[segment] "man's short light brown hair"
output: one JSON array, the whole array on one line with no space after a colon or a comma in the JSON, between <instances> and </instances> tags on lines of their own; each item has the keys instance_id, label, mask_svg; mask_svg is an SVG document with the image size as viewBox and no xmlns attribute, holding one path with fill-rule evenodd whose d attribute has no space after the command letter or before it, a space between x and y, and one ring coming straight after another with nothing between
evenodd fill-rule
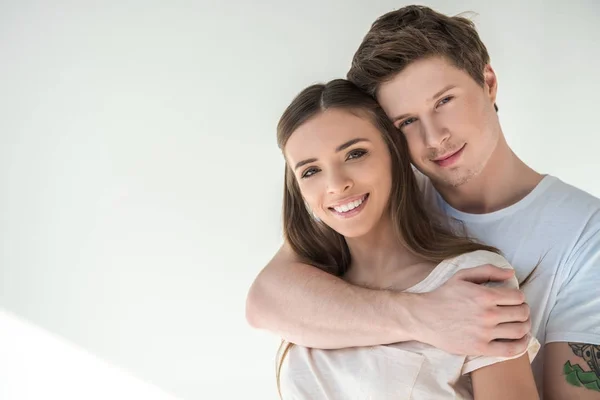
<instances>
[{"instance_id":1,"label":"man's short light brown hair","mask_svg":"<svg viewBox=\"0 0 600 400\"><path fill-rule=\"evenodd\" d=\"M491 61L488 52L480 38L472 21L462 16L449 16L435 11L428 7L412 5L388 13L378 18L372 25L355 54L347 78L362 89L375 97L380 85L390 80L410 64L423 58L441 56L458 68L466 72L480 85L484 86L484 67Z\"/></svg>"}]
</instances>

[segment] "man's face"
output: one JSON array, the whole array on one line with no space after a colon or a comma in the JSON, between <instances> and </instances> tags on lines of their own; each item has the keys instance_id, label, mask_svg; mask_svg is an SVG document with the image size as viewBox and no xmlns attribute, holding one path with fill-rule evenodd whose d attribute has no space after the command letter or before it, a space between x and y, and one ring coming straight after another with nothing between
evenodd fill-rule
<instances>
[{"instance_id":1,"label":"man's face","mask_svg":"<svg viewBox=\"0 0 600 400\"><path fill-rule=\"evenodd\" d=\"M484 69L485 85L481 86L466 72L455 67L444 58L436 57L415 61L392 79L381 86L377 94L377 99L388 116L404 134L407 140L413 164L422 172L436 183L457 187L469 181L483 170L496 147L500 133L500 128L494 105L496 93L496 79L494 71L488 66Z\"/></svg>"}]
</instances>

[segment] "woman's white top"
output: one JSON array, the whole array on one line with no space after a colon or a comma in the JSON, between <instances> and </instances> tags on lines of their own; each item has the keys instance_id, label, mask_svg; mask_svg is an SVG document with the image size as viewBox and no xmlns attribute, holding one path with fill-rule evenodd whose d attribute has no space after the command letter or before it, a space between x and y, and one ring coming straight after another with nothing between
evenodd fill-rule
<instances>
[{"instance_id":1,"label":"woman's white top","mask_svg":"<svg viewBox=\"0 0 600 400\"><path fill-rule=\"evenodd\" d=\"M329 350L313 349L295 345L291 347L281 367L281 393L283 400L347 400L354 399L393 400L473 399L469 373L477 369L523 355L523 353L510 358L454 355L420 342L411 341L387 345ZM441 262L423 281L404 291L415 293L429 292L439 287L459 270L485 264L490 264L505 268L512 268L502 256L488 251L475 251ZM531 362L540 348L539 342L532 336L526 351ZM517 278L505 282L488 284L489 286L518 287Z\"/></svg>"}]
</instances>

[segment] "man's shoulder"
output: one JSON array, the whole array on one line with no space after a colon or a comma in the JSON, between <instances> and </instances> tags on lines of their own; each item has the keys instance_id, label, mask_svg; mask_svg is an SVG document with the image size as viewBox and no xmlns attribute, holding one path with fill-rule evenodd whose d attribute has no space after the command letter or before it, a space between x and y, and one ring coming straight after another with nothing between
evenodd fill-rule
<instances>
[{"instance_id":1,"label":"man's shoulder","mask_svg":"<svg viewBox=\"0 0 600 400\"><path fill-rule=\"evenodd\" d=\"M569 222L567 226L577 226L584 231L593 231L598 232L600 229L600 199L585 191L567 183L555 177L547 177L552 180L543 196L538 199L536 206L542 208L547 215L550 221L563 222Z\"/></svg>"},{"instance_id":2,"label":"man's shoulder","mask_svg":"<svg viewBox=\"0 0 600 400\"><path fill-rule=\"evenodd\" d=\"M572 207L575 206L583 206L591 209L600 210L600 198L596 197L589 193L583 190L565 182L554 176L548 176L547 178L551 179L551 183L548 188L547 193L548 197L563 200L567 200L564 205Z\"/></svg>"},{"instance_id":3,"label":"man's shoulder","mask_svg":"<svg viewBox=\"0 0 600 400\"><path fill-rule=\"evenodd\" d=\"M553 181L546 191L538 208L542 208L541 214L543 221L537 228L548 235L553 233L556 239L560 240L560 244L555 247L568 249L569 256L566 260L579 264L580 257L597 259L600 249L600 199L583 190L564 182L557 178L553 177Z\"/></svg>"}]
</instances>

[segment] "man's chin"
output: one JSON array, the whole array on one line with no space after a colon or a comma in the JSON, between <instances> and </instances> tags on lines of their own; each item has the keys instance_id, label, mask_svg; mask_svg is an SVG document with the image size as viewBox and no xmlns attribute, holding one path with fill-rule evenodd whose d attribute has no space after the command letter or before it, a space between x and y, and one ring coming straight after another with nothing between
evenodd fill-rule
<instances>
[{"instance_id":1,"label":"man's chin","mask_svg":"<svg viewBox=\"0 0 600 400\"><path fill-rule=\"evenodd\" d=\"M470 171L455 171L455 173L450 173L443 176L436 176L435 178L431 178L433 182L444 186L449 187L458 188L468 183L476 177L477 173Z\"/></svg>"}]
</instances>

